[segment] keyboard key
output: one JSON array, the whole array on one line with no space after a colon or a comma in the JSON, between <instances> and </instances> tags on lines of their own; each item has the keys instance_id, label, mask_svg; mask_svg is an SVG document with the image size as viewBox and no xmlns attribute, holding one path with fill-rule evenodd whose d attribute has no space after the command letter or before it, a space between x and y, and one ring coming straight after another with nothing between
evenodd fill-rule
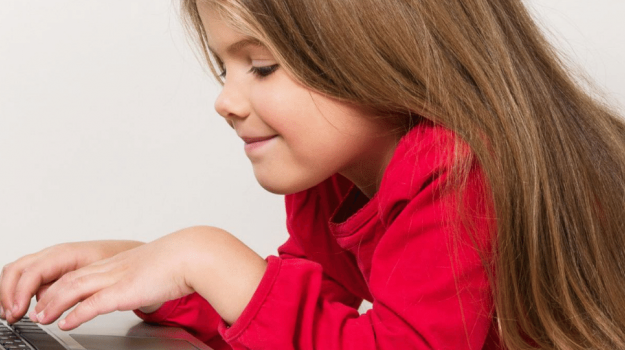
<instances>
[{"instance_id":1,"label":"keyboard key","mask_svg":"<svg viewBox=\"0 0 625 350\"><path fill-rule=\"evenodd\" d=\"M65 347L57 340L38 325L27 318L24 318L9 327L0 322L0 350L21 350L33 348L39 350L65 350Z\"/></svg>"}]
</instances>

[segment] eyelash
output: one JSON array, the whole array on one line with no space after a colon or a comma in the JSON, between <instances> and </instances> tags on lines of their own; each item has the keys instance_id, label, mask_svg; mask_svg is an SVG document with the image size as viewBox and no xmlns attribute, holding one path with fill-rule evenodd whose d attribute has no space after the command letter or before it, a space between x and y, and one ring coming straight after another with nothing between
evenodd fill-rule
<instances>
[{"instance_id":1,"label":"eyelash","mask_svg":"<svg viewBox=\"0 0 625 350\"><path fill-rule=\"evenodd\" d=\"M254 65L248 72L252 73L260 78L263 78L268 76L275 72L279 67L278 63L270 66L255 67ZM221 73L219 75L220 78L224 79L226 76L226 69L223 69Z\"/></svg>"},{"instance_id":2,"label":"eyelash","mask_svg":"<svg viewBox=\"0 0 625 350\"><path fill-rule=\"evenodd\" d=\"M267 77L277 70L279 66L278 64L276 64L269 66L255 67L253 66L250 70L250 72L261 78Z\"/></svg>"}]
</instances>

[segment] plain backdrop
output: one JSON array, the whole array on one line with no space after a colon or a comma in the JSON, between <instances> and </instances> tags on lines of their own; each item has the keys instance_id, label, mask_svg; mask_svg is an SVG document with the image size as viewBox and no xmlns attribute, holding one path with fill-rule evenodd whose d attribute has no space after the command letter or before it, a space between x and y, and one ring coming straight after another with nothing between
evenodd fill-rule
<instances>
[{"instance_id":1,"label":"plain backdrop","mask_svg":"<svg viewBox=\"0 0 625 350\"><path fill-rule=\"evenodd\" d=\"M204 70L185 39L175 0L54 0L1 0L0 5L0 232L2 251L0 266L23 255L60 242L99 239L134 239L148 241L185 227L203 224L221 227L233 233L262 255L274 254L277 247L286 237L283 197L267 193L256 183L241 141L212 108L220 88ZM549 31L549 35L574 63L588 72L611 103L625 105L625 21L625 0L532 0L528 4Z\"/></svg>"}]
</instances>

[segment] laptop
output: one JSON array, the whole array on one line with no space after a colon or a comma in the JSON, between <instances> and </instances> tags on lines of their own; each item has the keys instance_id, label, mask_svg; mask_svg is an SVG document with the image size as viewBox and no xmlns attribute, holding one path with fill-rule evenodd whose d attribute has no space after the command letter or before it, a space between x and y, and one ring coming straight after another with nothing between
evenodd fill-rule
<instances>
[{"instance_id":1,"label":"laptop","mask_svg":"<svg viewBox=\"0 0 625 350\"><path fill-rule=\"evenodd\" d=\"M31 350L153 350L212 350L208 346L181 328L160 326L143 323L133 312L115 312L110 314L99 316L75 329L67 332L61 331L55 323L48 325L40 325L31 321L26 317L13 325L9 325L4 321L0 321L0 350L24 349Z\"/></svg>"}]
</instances>

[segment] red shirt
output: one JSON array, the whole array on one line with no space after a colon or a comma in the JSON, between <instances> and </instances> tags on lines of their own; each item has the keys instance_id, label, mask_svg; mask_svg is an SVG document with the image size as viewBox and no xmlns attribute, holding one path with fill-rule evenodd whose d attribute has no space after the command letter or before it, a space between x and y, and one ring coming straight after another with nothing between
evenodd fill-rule
<instances>
[{"instance_id":1,"label":"red shirt","mask_svg":"<svg viewBox=\"0 0 625 350\"><path fill-rule=\"evenodd\" d=\"M196 294L167 303L154 313L147 315L137 312L145 321L182 326L216 349L321 349L325 350L364 349L499 349L498 337L493 321L493 305L489 283L481 258L489 259L492 219L488 219L483 179L477 166L472 167L466 193L461 197L451 188L445 187L450 183L449 156L454 148L453 135L445 129L423 122L402 138L386 170L378 192L369 200L348 180L337 174L309 190L286 196L287 226L291 238L279 248L279 256L269 256L267 270L254 296L234 325L227 326L205 300ZM464 229L456 208L459 199L463 202L478 234L471 236ZM363 299L372 301L372 308L362 315L357 310Z\"/></svg>"}]
</instances>

